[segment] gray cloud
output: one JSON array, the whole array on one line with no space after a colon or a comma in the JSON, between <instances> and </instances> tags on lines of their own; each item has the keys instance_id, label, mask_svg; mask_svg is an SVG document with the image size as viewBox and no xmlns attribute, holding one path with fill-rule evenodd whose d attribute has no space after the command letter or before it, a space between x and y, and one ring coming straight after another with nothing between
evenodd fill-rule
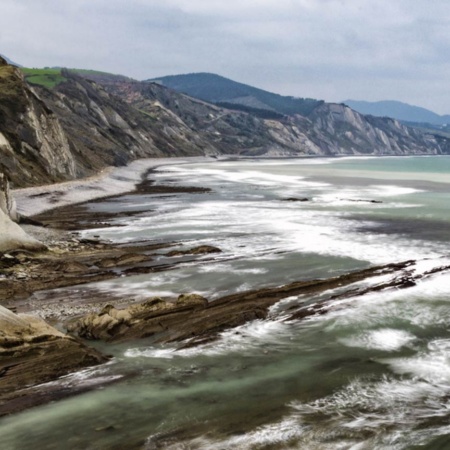
<instances>
[{"instance_id":1,"label":"gray cloud","mask_svg":"<svg viewBox=\"0 0 450 450\"><path fill-rule=\"evenodd\" d=\"M94 0L2 0L0 19L0 52L25 65L35 67L58 65L98 69L124 74L141 79L171 74L205 71L218 73L231 78L282 94L321 98L331 101L338 101L348 98L372 100L396 99L424 106L441 113L450 113L450 90L448 86L450 38L448 3L444 0L425 2L414 0L256 0L164 0Z\"/></svg>"}]
</instances>

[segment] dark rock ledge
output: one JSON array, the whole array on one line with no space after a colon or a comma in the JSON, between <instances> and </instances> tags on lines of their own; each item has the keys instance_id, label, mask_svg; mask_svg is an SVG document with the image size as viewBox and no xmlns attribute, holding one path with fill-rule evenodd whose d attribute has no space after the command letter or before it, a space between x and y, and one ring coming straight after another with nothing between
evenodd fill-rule
<instances>
[{"instance_id":1,"label":"dark rock ledge","mask_svg":"<svg viewBox=\"0 0 450 450\"><path fill-rule=\"evenodd\" d=\"M325 294L325 298L315 303L301 303L286 311L286 320L297 320L316 314L324 314L339 298L349 298L386 289L411 287L418 279L431 273L416 275L408 268L414 265L414 260L370 268L327 279L295 282L284 286L249 291L226 296L211 302L196 294L181 295L176 301L165 301L159 298L152 298L140 304L131 306L125 309L117 309L110 305L104 308L98 313L92 313L69 324L69 330L87 339L100 339L111 342L153 337L156 343L165 343L183 341L182 347L193 346L214 340L223 331L256 319L263 319L267 317L270 306L283 299L292 296L308 296ZM369 287L358 287L355 283L370 278L388 274L393 274L389 280ZM450 270L448 266L434 269L433 273ZM326 295L327 291L339 289L338 293Z\"/></svg>"},{"instance_id":2,"label":"dark rock ledge","mask_svg":"<svg viewBox=\"0 0 450 450\"><path fill-rule=\"evenodd\" d=\"M106 362L109 358L102 355L94 349L88 347L79 340L60 332L37 317L25 315L18 315L0 306L0 416L9 413L40 403L40 399L36 396L32 400L26 388L57 379L59 377L80 369Z\"/></svg>"}]
</instances>

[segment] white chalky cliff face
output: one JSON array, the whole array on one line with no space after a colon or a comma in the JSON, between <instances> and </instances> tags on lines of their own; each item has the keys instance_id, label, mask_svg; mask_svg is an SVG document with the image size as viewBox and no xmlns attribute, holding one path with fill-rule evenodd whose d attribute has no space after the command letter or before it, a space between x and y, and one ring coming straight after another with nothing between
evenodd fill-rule
<instances>
[{"instance_id":1,"label":"white chalky cliff face","mask_svg":"<svg viewBox=\"0 0 450 450\"><path fill-rule=\"evenodd\" d=\"M0 252L4 252L16 249L40 250L45 248L44 245L24 232L20 226L14 222L18 221L18 216L15 202L10 193L8 180L4 174L0 173Z\"/></svg>"}]
</instances>

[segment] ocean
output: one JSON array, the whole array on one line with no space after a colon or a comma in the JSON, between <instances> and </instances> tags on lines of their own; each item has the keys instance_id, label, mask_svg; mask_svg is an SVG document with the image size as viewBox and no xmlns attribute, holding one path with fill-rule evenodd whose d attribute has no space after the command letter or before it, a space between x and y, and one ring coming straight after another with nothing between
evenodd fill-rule
<instances>
[{"instance_id":1,"label":"ocean","mask_svg":"<svg viewBox=\"0 0 450 450\"><path fill-rule=\"evenodd\" d=\"M222 333L216 342L178 351L176 345L155 345L149 340L113 345L95 345L115 357L110 363L65 377L57 382L68 387L98 385L97 389L0 420L1 448L10 449L374 449L450 449L450 272L431 273L436 269L450 264L450 156L408 157L275 159L235 160L162 166L147 175L157 184L208 187L210 192L194 193L126 195L89 204L91 211L138 211L136 215L112 219L108 227L82 232L86 237L97 236L117 242L143 241L176 242L180 250L205 244L219 247L223 253L180 264L168 271L126 277L67 289L68 298L80 290L146 298L196 292L212 301L227 294L303 280L327 278L378 265L413 260L410 273L426 275L413 286L404 289L392 288L337 300L325 313L300 320L286 320L286 308L300 302L313 304L321 299L290 297L273 306L267 320L257 320Z\"/></svg>"}]
</instances>

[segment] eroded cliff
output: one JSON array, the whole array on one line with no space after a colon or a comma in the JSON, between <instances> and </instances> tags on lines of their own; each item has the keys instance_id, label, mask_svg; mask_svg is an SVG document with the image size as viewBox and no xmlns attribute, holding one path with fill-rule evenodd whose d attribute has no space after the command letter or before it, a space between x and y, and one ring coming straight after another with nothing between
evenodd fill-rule
<instances>
[{"instance_id":1,"label":"eroded cliff","mask_svg":"<svg viewBox=\"0 0 450 450\"><path fill-rule=\"evenodd\" d=\"M77 173L76 160L72 152L66 135L57 117L26 83L20 70L8 64L0 57L0 159L1 169L16 186L38 184L75 177Z\"/></svg>"}]
</instances>

